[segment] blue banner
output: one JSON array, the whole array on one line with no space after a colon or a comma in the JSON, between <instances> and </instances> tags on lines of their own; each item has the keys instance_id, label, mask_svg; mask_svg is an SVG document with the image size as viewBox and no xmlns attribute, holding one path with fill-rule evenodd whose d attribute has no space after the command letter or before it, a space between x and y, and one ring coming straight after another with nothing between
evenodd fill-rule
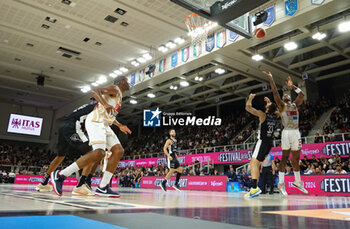
<instances>
[{"instance_id":1,"label":"blue banner","mask_svg":"<svg viewBox=\"0 0 350 229\"><path fill-rule=\"evenodd\" d=\"M275 20L275 6L273 6L269 7L269 8L265 10L268 14L268 18L267 19L263 24L269 26L271 26Z\"/></svg>"},{"instance_id":2,"label":"blue banner","mask_svg":"<svg viewBox=\"0 0 350 229\"><path fill-rule=\"evenodd\" d=\"M238 34L232 31L229 31L229 41L233 42L236 41L237 37L238 39Z\"/></svg>"},{"instance_id":3,"label":"blue banner","mask_svg":"<svg viewBox=\"0 0 350 229\"><path fill-rule=\"evenodd\" d=\"M206 50L207 52L211 52L213 49L215 45L215 38L214 34L210 35L209 35L206 40Z\"/></svg>"},{"instance_id":4,"label":"blue banner","mask_svg":"<svg viewBox=\"0 0 350 229\"><path fill-rule=\"evenodd\" d=\"M177 52L175 53L171 56L171 65L173 68L176 67L178 59L178 55Z\"/></svg>"},{"instance_id":5,"label":"blue banner","mask_svg":"<svg viewBox=\"0 0 350 229\"><path fill-rule=\"evenodd\" d=\"M134 73L132 74L131 75L130 85L133 86L135 83L135 78L136 74Z\"/></svg>"},{"instance_id":6,"label":"blue banner","mask_svg":"<svg viewBox=\"0 0 350 229\"><path fill-rule=\"evenodd\" d=\"M298 0L285 0L285 14L288 16L293 16L298 10Z\"/></svg>"}]
</instances>

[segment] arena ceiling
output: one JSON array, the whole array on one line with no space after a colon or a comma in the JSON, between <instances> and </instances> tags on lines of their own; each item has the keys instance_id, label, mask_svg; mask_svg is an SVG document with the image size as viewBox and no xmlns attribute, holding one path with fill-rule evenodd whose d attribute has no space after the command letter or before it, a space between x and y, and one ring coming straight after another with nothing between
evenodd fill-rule
<instances>
[{"instance_id":1,"label":"arena ceiling","mask_svg":"<svg viewBox=\"0 0 350 229\"><path fill-rule=\"evenodd\" d=\"M8 101L58 108L85 95L80 90L82 85L96 81L100 75L107 75L119 66L126 66L130 71L137 69L130 64L131 60L178 36L188 37L183 20L190 12L168 1L160 0L106 0L102 1L92 0L73 0L73 5L68 5L59 0L12 0L0 2L0 98ZM245 39L204 56L133 87L124 97L120 119L124 121L140 121L132 117L141 117L142 108L158 108L168 111L175 111L181 106L182 110L192 111L244 99L251 91L260 94L267 93L261 88L268 83L266 78L261 74L261 70L272 71L277 78L277 85L282 86L287 75L291 75L295 81L302 82L301 75L306 71L309 75L309 80L316 81L350 74L350 33L338 33L337 26L350 12L350 2L346 0L336 0L315 8L307 13L285 18L283 22L270 28L266 38L260 41L253 39ZM286 52L282 46L289 40L297 41L299 48L293 51ZM320 42L310 38L318 31L326 31L327 37ZM41 72L47 76L44 87L37 86L36 77ZM189 82L189 87L182 87L175 91L169 87L184 80ZM69 49L78 52L70 57L63 56L58 47ZM260 62L252 61L251 56L257 52L266 58ZM105 20L108 15L118 18L116 22L112 23ZM118 7L127 11L123 16L115 12ZM216 68L222 68L227 71L221 75L215 73ZM151 51L155 58L164 55L157 51ZM196 75L205 78L200 82L195 80ZM47 21L46 17L57 20L54 23ZM146 97L150 93L156 94L155 98ZM131 99L137 100L138 104L130 104ZM123 27L121 22L127 22L129 26Z\"/></svg>"}]
</instances>

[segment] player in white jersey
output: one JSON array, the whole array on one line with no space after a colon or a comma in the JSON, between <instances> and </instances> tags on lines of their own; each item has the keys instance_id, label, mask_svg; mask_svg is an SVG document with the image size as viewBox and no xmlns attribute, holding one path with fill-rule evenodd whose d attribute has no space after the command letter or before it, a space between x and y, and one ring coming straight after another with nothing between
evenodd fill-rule
<instances>
[{"instance_id":1,"label":"player in white jersey","mask_svg":"<svg viewBox=\"0 0 350 229\"><path fill-rule=\"evenodd\" d=\"M56 171L51 174L51 177L53 188L56 194L60 196L62 195L62 187L64 179L84 166L93 162L100 161L105 155L105 149L110 150L112 153L108 160L107 166L100 184L94 193L98 196L113 197L121 197L118 193L113 191L109 186L110 181L124 152L124 150L115 134L110 127L110 125L117 125L121 131L126 134L131 134L131 132L127 126L121 124L115 119L115 115L118 113L121 106L122 94L130 88L126 77L121 76L116 79L115 84L104 88L93 89L93 97L99 102L91 113L87 116L85 125L89 138L89 143L92 147L93 151L85 155L69 166L61 171Z\"/></svg>"},{"instance_id":2,"label":"player in white jersey","mask_svg":"<svg viewBox=\"0 0 350 229\"><path fill-rule=\"evenodd\" d=\"M295 180L292 185L297 188L304 193L309 193L303 186L300 176L300 166L299 166L301 147L302 147L300 131L299 130L299 116L298 107L303 103L304 93L299 88L294 85L290 76L287 79L286 85L290 88L294 90L298 95L295 101L291 103L291 98L288 94L284 94L281 99L274 81L271 72L262 72L268 76L273 93L274 99L278 107L281 114L281 118L284 128L282 132L282 158L279 169L279 182L278 187L283 195L286 196L288 195L285 188L284 178L285 172L285 167L291 153L292 153L292 157L291 161L295 178Z\"/></svg>"}]
</instances>

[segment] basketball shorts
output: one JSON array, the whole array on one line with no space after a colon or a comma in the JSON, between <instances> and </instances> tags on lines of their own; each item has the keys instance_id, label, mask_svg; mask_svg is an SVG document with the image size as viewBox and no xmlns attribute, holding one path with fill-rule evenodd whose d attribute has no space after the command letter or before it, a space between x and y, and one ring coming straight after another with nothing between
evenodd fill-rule
<instances>
[{"instance_id":1,"label":"basketball shorts","mask_svg":"<svg viewBox=\"0 0 350 229\"><path fill-rule=\"evenodd\" d=\"M88 141L83 142L83 141L80 137L76 132L76 125L74 121L68 121L62 123L59 129L58 134L57 152L57 156L68 156L66 155L76 154L77 156L82 155L92 150L91 146L89 146Z\"/></svg>"},{"instance_id":2,"label":"basketball shorts","mask_svg":"<svg viewBox=\"0 0 350 229\"><path fill-rule=\"evenodd\" d=\"M169 158L167 159L168 163L168 168L171 169L176 169L180 167L180 163L179 162L175 156L172 156L173 160L169 160Z\"/></svg>"},{"instance_id":3,"label":"basketball shorts","mask_svg":"<svg viewBox=\"0 0 350 229\"><path fill-rule=\"evenodd\" d=\"M291 130L283 130L282 133L282 140L281 138L282 144L282 150L290 150L295 151L300 150L302 146L301 137L300 133L298 129L295 129Z\"/></svg>"},{"instance_id":4,"label":"basketball shorts","mask_svg":"<svg viewBox=\"0 0 350 229\"><path fill-rule=\"evenodd\" d=\"M253 149L252 156L252 158L254 158L261 162L263 162L266 157L270 151L272 147L272 141L267 141L261 140L259 139L256 143Z\"/></svg>"},{"instance_id":5,"label":"basketball shorts","mask_svg":"<svg viewBox=\"0 0 350 229\"><path fill-rule=\"evenodd\" d=\"M87 131L89 138L89 145L92 146L93 150L98 149L109 150L115 145L121 144L118 138L111 128L107 123L95 122L91 121L92 115L92 113L90 113L87 118L85 123L85 127Z\"/></svg>"}]
</instances>

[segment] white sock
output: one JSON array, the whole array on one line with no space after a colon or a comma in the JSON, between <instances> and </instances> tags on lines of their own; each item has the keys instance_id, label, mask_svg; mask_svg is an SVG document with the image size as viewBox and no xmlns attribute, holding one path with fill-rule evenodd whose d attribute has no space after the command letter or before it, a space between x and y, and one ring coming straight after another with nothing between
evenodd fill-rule
<instances>
[{"instance_id":1,"label":"white sock","mask_svg":"<svg viewBox=\"0 0 350 229\"><path fill-rule=\"evenodd\" d=\"M105 171L104 173L99 187L103 188L104 187L108 184L109 184L110 181L113 175L114 174L108 171Z\"/></svg>"},{"instance_id":2,"label":"white sock","mask_svg":"<svg viewBox=\"0 0 350 229\"><path fill-rule=\"evenodd\" d=\"M73 163L59 173L59 174L67 177L71 175L73 173L79 171L77 170L81 170L80 169L76 162Z\"/></svg>"},{"instance_id":3,"label":"white sock","mask_svg":"<svg viewBox=\"0 0 350 229\"><path fill-rule=\"evenodd\" d=\"M285 174L284 172L279 172L279 182L280 184L284 184L284 180Z\"/></svg>"},{"instance_id":4,"label":"white sock","mask_svg":"<svg viewBox=\"0 0 350 229\"><path fill-rule=\"evenodd\" d=\"M296 182L300 184L301 182L300 171L296 172L294 172L295 179L295 183Z\"/></svg>"}]
</instances>

